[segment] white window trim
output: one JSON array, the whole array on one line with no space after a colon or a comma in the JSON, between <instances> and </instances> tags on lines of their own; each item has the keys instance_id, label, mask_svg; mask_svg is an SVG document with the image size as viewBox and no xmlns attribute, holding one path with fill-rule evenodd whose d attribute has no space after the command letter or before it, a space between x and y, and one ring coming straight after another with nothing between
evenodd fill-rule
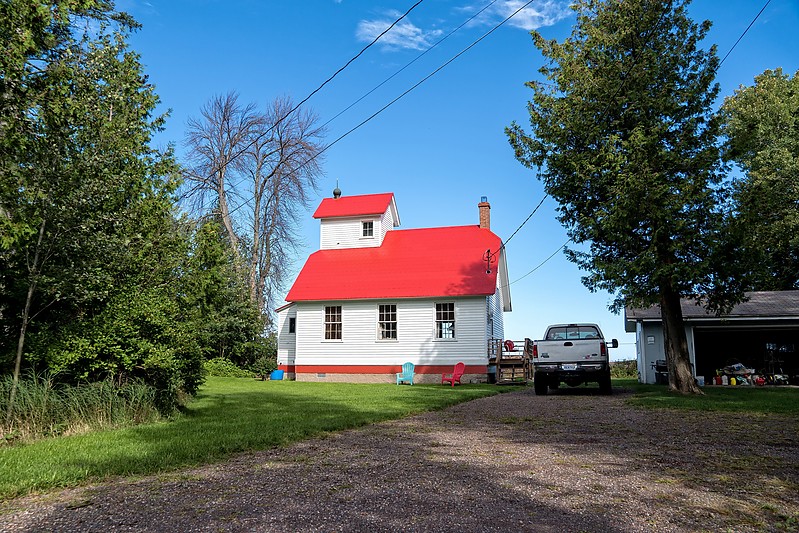
<instances>
[{"instance_id":1,"label":"white window trim","mask_svg":"<svg viewBox=\"0 0 799 533\"><path fill-rule=\"evenodd\" d=\"M433 342L458 342L458 313L457 309L458 307L454 301L438 301L433 303ZM453 338L439 338L437 335L437 321L436 306L439 304L451 304L453 305L454 324L453 325Z\"/></svg>"},{"instance_id":2,"label":"white window trim","mask_svg":"<svg viewBox=\"0 0 799 533\"><path fill-rule=\"evenodd\" d=\"M360 220L360 239L365 240L374 240L376 233L376 221L372 219L368 220ZM372 224L372 235L366 236L363 234L364 230L364 226L367 222Z\"/></svg>"},{"instance_id":3,"label":"white window trim","mask_svg":"<svg viewBox=\"0 0 799 533\"><path fill-rule=\"evenodd\" d=\"M375 325L376 329L375 334L376 342L383 343L399 343L399 307L396 303L390 302L377 304L376 309L376 316ZM397 335L396 338L382 338L380 328L380 305L394 305L395 309L396 321L397 327L396 331Z\"/></svg>"},{"instance_id":4,"label":"white window trim","mask_svg":"<svg viewBox=\"0 0 799 533\"><path fill-rule=\"evenodd\" d=\"M344 320L343 321L344 310L343 306L339 305L323 305L322 308L322 330L321 335L323 343L343 343L344 334L343 330L343 326ZM330 339L326 338L326 307L341 307L341 339Z\"/></svg>"}]
</instances>

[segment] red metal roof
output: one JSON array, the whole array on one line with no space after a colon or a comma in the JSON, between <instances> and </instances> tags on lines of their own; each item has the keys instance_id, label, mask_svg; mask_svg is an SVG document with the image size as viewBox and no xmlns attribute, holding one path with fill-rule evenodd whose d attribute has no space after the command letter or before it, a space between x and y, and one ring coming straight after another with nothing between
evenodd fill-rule
<instances>
[{"instance_id":1,"label":"red metal roof","mask_svg":"<svg viewBox=\"0 0 799 533\"><path fill-rule=\"evenodd\" d=\"M438 297L472 296L495 294L499 254L492 255L491 273L486 273L487 267L485 257L486 251L497 252L501 244L500 238L490 231L475 225L424 229L388 231L381 247L322 250L313 253L308 259L285 299L290 302L303 301Z\"/></svg>"},{"instance_id":2,"label":"red metal roof","mask_svg":"<svg viewBox=\"0 0 799 533\"><path fill-rule=\"evenodd\" d=\"M378 194L351 196L344 196L337 198L324 198L312 217L318 219L324 218L375 215L383 214L388 208L393 197L393 193Z\"/></svg>"}]
</instances>

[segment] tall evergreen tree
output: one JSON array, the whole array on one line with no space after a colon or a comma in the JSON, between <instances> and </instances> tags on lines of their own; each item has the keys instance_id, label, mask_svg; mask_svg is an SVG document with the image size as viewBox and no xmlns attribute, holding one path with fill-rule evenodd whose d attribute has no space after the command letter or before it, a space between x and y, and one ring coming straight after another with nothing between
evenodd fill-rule
<instances>
[{"instance_id":1,"label":"tall evergreen tree","mask_svg":"<svg viewBox=\"0 0 799 533\"><path fill-rule=\"evenodd\" d=\"M737 298L734 290L719 284L711 262L720 219L715 190L721 179L719 152L716 143L719 127L711 108L719 90L713 79L718 63L714 46L707 51L698 48L711 23L694 24L685 12L688 1L636 0L579 0L573 5L578 17L571 36L559 44L533 32L534 43L548 61L539 71L549 80L545 83L531 82L530 133L515 123L506 130L517 159L528 168L538 168L547 193L559 202L559 216L573 242L587 246L567 249L567 257L589 273L582 281L591 290L608 290L616 296L612 307L659 305L662 313L670 389L699 393L692 374L680 300L686 297L703 298L706 305L722 307Z\"/></svg>"}]
</instances>

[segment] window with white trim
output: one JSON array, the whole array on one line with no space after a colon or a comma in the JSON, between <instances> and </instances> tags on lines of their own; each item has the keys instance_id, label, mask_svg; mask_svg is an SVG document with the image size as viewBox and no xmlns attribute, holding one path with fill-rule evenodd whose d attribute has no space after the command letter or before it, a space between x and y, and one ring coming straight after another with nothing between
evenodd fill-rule
<instances>
[{"instance_id":1,"label":"window with white trim","mask_svg":"<svg viewBox=\"0 0 799 533\"><path fill-rule=\"evenodd\" d=\"M374 237L374 221L362 221L362 237Z\"/></svg>"},{"instance_id":2,"label":"window with white trim","mask_svg":"<svg viewBox=\"0 0 799 533\"><path fill-rule=\"evenodd\" d=\"M341 306L325 306L325 340L342 340L342 310Z\"/></svg>"},{"instance_id":3,"label":"window with white trim","mask_svg":"<svg viewBox=\"0 0 799 533\"><path fill-rule=\"evenodd\" d=\"M296 317L289 317L288 322L288 331L291 335L292 334L296 332Z\"/></svg>"},{"instance_id":4,"label":"window with white trim","mask_svg":"<svg viewBox=\"0 0 799 533\"><path fill-rule=\"evenodd\" d=\"M447 303L436 303L435 330L435 339L455 339L455 313L454 302L449 302Z\"/></svg>"},{"instance_id":5,"label":"window with white trim","mask_svg":"<svg viewBox=\"0 0 799 533\"><path fill-rule=\"evenodd\" d=\"M396 304L380 304L378 307L378 340L396 340L398 332L397 325L397 308Z\"/></svg>"}]
</instances>

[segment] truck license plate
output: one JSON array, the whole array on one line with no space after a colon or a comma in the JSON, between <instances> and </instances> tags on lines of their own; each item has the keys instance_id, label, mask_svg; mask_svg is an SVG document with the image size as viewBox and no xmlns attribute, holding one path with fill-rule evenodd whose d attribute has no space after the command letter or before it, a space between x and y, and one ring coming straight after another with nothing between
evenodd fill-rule
<instances>
[{"instance_id":1,"label":"truck license plate","mask_svg":"<svg viewBox=\"0 0 799 533\"><path fill-rule=\"evenodd\" d=\"M562 369L566 371L572 371L577 369L577 365L575 364L562 364Z\"/></svg>"}]
</instances>

